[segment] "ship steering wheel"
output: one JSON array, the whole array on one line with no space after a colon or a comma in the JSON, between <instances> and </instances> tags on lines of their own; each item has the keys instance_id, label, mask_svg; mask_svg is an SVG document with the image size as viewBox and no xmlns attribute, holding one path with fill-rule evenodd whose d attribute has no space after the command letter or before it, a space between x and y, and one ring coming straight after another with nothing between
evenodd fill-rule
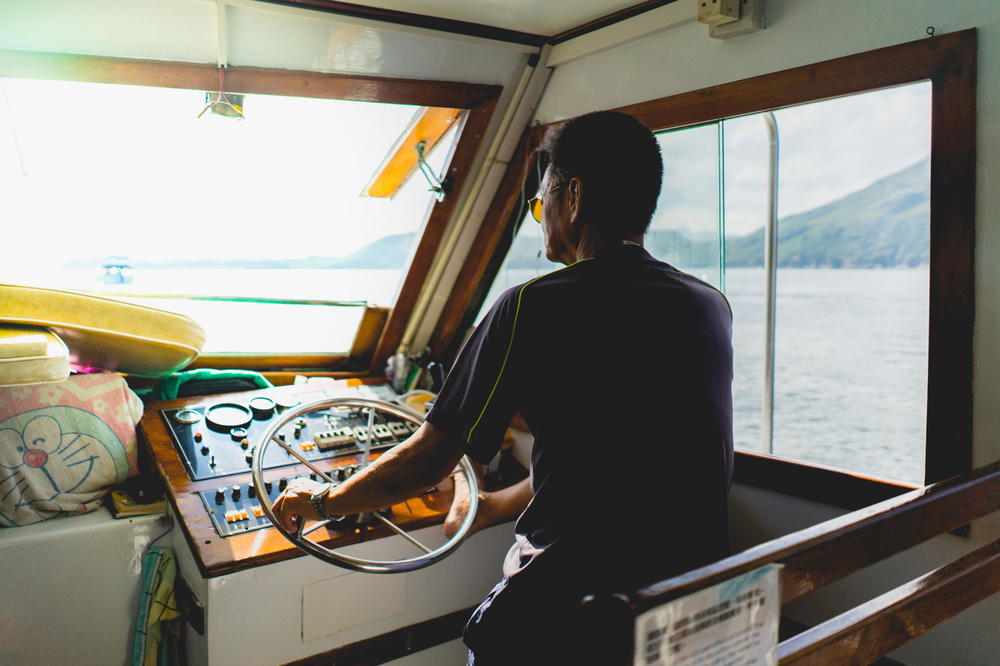
<instances>
[{"instance_id":1,"label":"ship steering wheel","mask_svg":"<svg viewBox=\"0 0 1000 666\"><path fill-rule=\"evenodd\" d=\"M301 520L295 531L289 531L275 518L272 502L267 492L258 492L261 508L281 534L299 549L323 561L353 570L368 573L401 573L425 567L437 562L454 552L468 534L474 521L479 501L478 479L468 458L463 456L458 467L468 490L469 504L466 516L454 536L435 548L426 546L378 512L370 514L423 552L418 556L394 560L377 560L357 557L326 547L307 536L331 521L318 521L306 527ZM334 407L352 407L384 412L400 419L420 425L424 419L407 408L385 401L351 397L353 398L330 398L303 404L287 410L267 429L255 447L252 462L252 475L255 486L260 489L265 488L263 460L268 447L272 442L280 446L324 481L336 483L330 476L278 437L279 431L289 423L309 413Z\"/></svg>"}]
</instances>

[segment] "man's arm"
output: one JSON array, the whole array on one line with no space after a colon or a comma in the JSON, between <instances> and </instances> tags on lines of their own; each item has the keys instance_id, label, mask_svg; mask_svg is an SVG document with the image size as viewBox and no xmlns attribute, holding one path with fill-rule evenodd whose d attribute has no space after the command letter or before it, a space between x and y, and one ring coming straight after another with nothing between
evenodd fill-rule
<instances>
[{"instance_id":1,"label":"man's arm","mask_svg":"<svg viewBox=\"0 0 1000 666\"><path fill-rule=\"evenodd\" d=\"M480 492L480 502L476 517L469 534L494 525L517 518L527 507L533 496L530 484L530 478L526 478L513 485L494 492ZM457 532L468 511L468 496L466 483L455 482L455 494L444 527L445 535L449 538Z\"/></svg>"},{"instance_id":2,"label":"man's arm","mask_svg":"<svg viewBox=\"0 0 1000 666\"><path fill-rule=\"evenodd\" d=\"M366 468L328 493L325 504L326 512L335 515L346 515L375 510L407 500L444 480L454 468L464 453L464 443L450 436L426 421L410 438L382 455ZM275 515L288 530L294 530L296 518L319 519L309 499L321 484L304 478L293 480L274 504Z\"/></svg>"}]
</instances>

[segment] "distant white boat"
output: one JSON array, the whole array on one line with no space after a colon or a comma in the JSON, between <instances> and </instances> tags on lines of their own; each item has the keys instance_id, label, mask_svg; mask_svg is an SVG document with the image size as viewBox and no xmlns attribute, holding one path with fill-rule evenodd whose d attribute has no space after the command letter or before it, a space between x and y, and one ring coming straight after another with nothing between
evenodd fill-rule
<instances>
[{"instance_id":1,"label":"distant white boat","mask_svg":"<svg viewBox=\"0 0 1000 666\"><path fill-rule=\"evenodd\" d=\"M108 284L127 284L132 282L133 278L131 271L132 267L129 261L126 257L116 256L108 256L102 263L101 269L102 273L100 278L103 283Z\"/></svg>"}]
</instances>

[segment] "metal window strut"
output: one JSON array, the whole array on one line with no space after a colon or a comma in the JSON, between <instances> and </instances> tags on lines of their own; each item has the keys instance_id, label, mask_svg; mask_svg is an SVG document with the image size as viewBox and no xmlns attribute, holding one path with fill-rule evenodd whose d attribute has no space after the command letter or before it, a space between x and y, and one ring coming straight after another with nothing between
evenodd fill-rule
<instances>
[{"instance_id":1,"label":"metal window strut","mask_svg":"<svg viewBox=\"0 0 1000 666\"><path fill-rule=\"evenodd\" d=\"M765 280L765 335L764 382L762 400L762 451L767 454L773 454L775 328L776 292L778 200L778 171L780 147L779 133L775 117L772 112L762 114L769 133L769 168L768 219L765 228L764 258Z\"/></svg>"},{"instance_id":2,"label":"metal window strut","mask_svg":"<svg viewBox=\"0 0 1000 666\"><path fill-rule=\"evenodd\" d=\"M448 178L443 181L437 177L425 159L426 141L421 141L416 144L415 149L417 153L417 157L418 167L430 186L430 191L435 193L438 201L443 201L448 192L450 183Z\"/></svg>"}]
</instances>

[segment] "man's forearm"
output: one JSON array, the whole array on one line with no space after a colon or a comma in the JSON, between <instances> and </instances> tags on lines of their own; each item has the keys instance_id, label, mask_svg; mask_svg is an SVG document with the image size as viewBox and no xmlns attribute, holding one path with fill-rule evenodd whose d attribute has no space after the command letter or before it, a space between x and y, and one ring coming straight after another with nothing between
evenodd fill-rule
<instances>
[{"instance_id":1,"label":"man's forearm","mask_svg":"<svg viewBox=\"0 0 1000 666\"><path fill-rule=\"evenodd\" d=\"M462 449L430 424L425 424L405 442L386 452L360 473L330 491L326 501L327 512L336 515L345 515L374 510L404 501L439 483L452 471L462 455Z\"/></svg>"},{"instance_id":2,"label":"man's forearm","mask_svg":"<svg viewBox=\"0 0 1000 666\"><path fill-rule=\"evenodd\" d=\"M511 486L487 494L488 499L486 503L489 513L489 524L496 524L517 518L527 507L533 496L530 484L530 478L526 478Z\"/></svg>"}]
</instances>

